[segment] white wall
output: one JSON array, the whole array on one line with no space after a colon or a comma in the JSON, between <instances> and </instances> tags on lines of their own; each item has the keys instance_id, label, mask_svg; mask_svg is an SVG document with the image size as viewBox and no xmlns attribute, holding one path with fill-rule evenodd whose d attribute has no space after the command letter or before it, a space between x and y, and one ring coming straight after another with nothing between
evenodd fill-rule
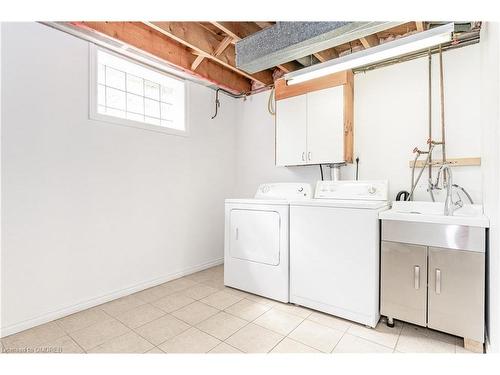
<instances>
[{"instance_id":1,"label":"white wall","mask_svg":"<svg viewBox=\"0 0 500 375\"><path fill-rule=\"evenodd\" d=\"M355 75L355 115L354 122L355 144L355 155L360 157L360 179L389 179L392 200L398 191L410 189L411 170L407 165L413 157L412 151L415 146L426 148L428 122L427 71L427 58L423 58ZM258 185L264 182L287 181L306 181L314 183L320 178L319 167L296 167L290 168L274 166L274 121L267 111L268 92L250 97L247 101L239 103L237 130L237 192L241 197L253 195ZM445 115L447 130L447 157L478 157L481 152L479 85L480 54L478 44L444 53L445 99ZM455 182L462 185L469 191L476 202L482 202L480 167L456 167L454 171ZM434 75L433 110L435 139L440 140L439 110L438 57L434 56L433 71ZM354 178L354 167L348 166L342 170L343 179ZM424 188L420 188L415 195L416 199L430 199ZM426 171L421 184L425 184ZM438 148L434 155L441 155Z\"/></svg>"},{"instance_id":2,"label":"white wall","mask_svg":"<svg viewBox=\"0 0 500 375\"><path fill-rule=\"evenodd\" d=\"M499 230L500 196L500 184L499 180L500 170L500 109L500 28L497 22L487 22L482 25L481 36L481 125L482 132L484 203L485 213L490 218L489 245L487 274L487 280L489 287L487 295L487 333L489 344L489 352L500 352L500 235Z\"/></svg>"},{"instance_id":3,"label":"white wall","mask_svg":"<svg viewBox=\"0 0 500 375\"><path fill-rule=\"evenodd\" d=\"M88 120L88 43L40 24L3 23L2 28L2 185L2 276L1 283L2 335L6 335L171 278L221 261L223 254L223 201L234 189L234 130L236 102L222 95L219 116L212 121L214 91L195 84L189 84L189 104L190 137L180 137Z\"/></svg>"}]
</instances>

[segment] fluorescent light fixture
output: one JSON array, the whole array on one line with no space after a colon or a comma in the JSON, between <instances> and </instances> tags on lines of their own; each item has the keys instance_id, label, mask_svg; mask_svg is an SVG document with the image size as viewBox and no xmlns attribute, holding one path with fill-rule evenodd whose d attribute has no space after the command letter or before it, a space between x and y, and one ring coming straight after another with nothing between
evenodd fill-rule
<instances>
[{"instance_id":1,"label":"fluorescent light fixture","mask_svg":"<svg viewBox=\"0 0 500 375\"><path fill-rule=\"evenodd\" d=\"M334 73L367 65L409 53L418 51L450 41L454 30L454 23L450 23L422 32L405 37L357 52L296 71L284 75L288 85L296 84L327 75Z\"/></svg>"}]
</instances>

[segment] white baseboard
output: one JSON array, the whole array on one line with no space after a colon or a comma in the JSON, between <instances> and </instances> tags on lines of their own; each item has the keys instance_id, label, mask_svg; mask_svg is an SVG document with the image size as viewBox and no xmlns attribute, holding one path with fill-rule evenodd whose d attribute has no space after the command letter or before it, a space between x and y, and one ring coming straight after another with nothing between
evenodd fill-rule
<instances>
[{"instance_id":1,"label":"white baseboard","mask_svg":"<svg viewBox=\"0 0 500 375\"><path fill-rule=\"evenodd\" d=\"M115 291L105 295L101 296L73 305L27 320L7 326L0 329L0 337L3 337L20 332L25 330L66 316L113 300L122 297L132 294L157 285L203 270L209 268L219 265L223 263L223 257L218 259L192 267L151 280L137 284L131 287Z\"/></svg>"}]
</instances>

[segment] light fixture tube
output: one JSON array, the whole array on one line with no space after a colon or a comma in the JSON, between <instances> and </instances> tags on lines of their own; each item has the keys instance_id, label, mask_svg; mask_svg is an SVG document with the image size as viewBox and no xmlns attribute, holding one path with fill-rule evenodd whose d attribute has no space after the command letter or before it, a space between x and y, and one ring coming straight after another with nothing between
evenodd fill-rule
<instances>
[{"instance_id":1,"label":"light fixture tube","mask_svg":"<svg viewBox=\"0 0 500 375\"><path fill-rule=\"evenodd\" d=\"M409 53L418 51L450 41L454 30L454 23L449 23L444 25L422 32L405 37L357 52L318 64L293 72L284 75L288 85L296 84L338 72L363 66L382 61Z\"/></svg>"}]
</instances>

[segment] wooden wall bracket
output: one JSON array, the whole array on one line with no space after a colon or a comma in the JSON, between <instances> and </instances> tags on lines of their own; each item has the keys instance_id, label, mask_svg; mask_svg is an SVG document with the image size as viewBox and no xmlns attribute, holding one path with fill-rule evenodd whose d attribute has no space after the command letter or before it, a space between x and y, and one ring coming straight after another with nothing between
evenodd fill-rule
<instances>
[{"instance_id":1,"label":"wooden wall bracket","mask_svg":"<svg viewBox=\"0 0 500 375\"><path fill-rule=\"evenodd\" d=\"M481 166L481 157L469 157L467 158L448 158L445 164L452 166ZM443 161L436 161L431 162L432 167L439 167L443 165ZM419 160L416 164L416 168L423 168L425 161L423 160ZM409 163L409 167L412 168L414 163L412 159Z\"/></svg>"}]
</instances>

